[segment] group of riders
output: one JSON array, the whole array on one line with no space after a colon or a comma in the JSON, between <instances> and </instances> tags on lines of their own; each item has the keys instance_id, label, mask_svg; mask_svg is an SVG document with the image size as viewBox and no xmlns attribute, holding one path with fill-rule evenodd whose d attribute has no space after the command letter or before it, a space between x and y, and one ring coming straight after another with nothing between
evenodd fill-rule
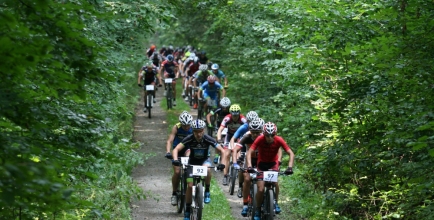
<instances>
[{"instance_id":1,"label":"group of riders","mask_svg":"<svg viewBox=\"0 0 434 220\"><path fill-rule=\"evenodd\" d=\"M232 104L229 98L225 96L224 88L228 85L227 79L217 64L208 65L209 61L204 51L199 52L190 46L175 49L171 46L162 48L158 51L154 44L145 52L150 60L139 72L139 87L143 79L146 84L161 84L161 74L164 70L164 77L174 78L183 77L183 95L187 96L186 89L190 85L197 86L198 80L202 83L196 95L207 100L213 100L220 105L213 107L204 120L199 116L196 120L186 110L179 115L179 122L173 126L166 143L166 158L172 159L172 163L174 171L172 178L172 191L171 204L176 206L178 201L177 192L180 183L181 165L180 157L189 157L189 165L205 166L210 167L213 163L217 164L217 169L223 172L224 176L222 181L222 185L228 185L230 162L232 158L232 166L238 170L242 167L245 171L240 178L244 180L239 182L237 196L243 200L242 216L246 217L248 213L248 206L251 181L250 173L257 172L257 188L254 220L261 220L261 207L264 197L265 185L261 171L280 170L283 151L289 155L289 161L284 173L288 175L293 174L294 153L282 137L277 135L277 125L271 122L266 122L254 111L250 111L244 116L241 112L241 107L237 104ZM184 220L190 220L189 212L192 202L192 190L193 184L191 170L187 170L187 188L185 202ZM211 202L210 187L212 171L208 168L205 184L204 203L207 204ZM277 215L281 212L278 201L279 185L276 181L275 186L275 201L274 210ZM206 129L214 129L216 124L218 128L216 138L205 133ZM146 75L149 71L153 72L153 80L146 81ZM214 148L216 153L212 162L210 158L211 154L210 146ZM216 118L216 122L211 121L212 117ZM154 60L154 56L158 56L158 61Z\"/></svg>"},{"instance_id":2,"label":"group of riders","mask_svg":"<svg viewBox=\"0 0 434 220\"><path fill-rule=\"evenodd\" d=\"M164 97L167 93L166 84L163 84L162 78L167 79L172 79L173 106L176 106L176 85L177 79L182 78L182 95L185 100L189 99L188 87L196 88L205 92L202 98L202 92L198 91L194 92L190 98L197 100L212 100L216 103L219 96L214 94L222 92L225 97L225 88L228 88L228 81L224 73L219 68L219 64L210 62L205 51L197 51L194 47L190 46L174 48L173 46L163 46L159 51L154 44L146 51L147 60L145 64L138 73L138 85L145 88L148 85L158 85L158 87L165 85ZM196 109L199 103L196 101L192 107ZM147 111L145 102L144 112ZM155 92L154 94L154 104L155 102ZM206 107L207 103L202 104ZM145 98L147 93L145 90Z\"/></svg>"}]
</instances>

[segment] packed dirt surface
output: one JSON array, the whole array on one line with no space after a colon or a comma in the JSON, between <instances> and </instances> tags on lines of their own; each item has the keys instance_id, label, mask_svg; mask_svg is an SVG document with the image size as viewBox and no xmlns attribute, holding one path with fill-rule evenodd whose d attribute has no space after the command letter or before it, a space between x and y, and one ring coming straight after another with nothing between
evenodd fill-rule
<instances>
[{"instance_id":1,"label":"packed dirt surface","mask_svg":"<svg viewBox=\"0 0 434 220\"><path fill-rule=\"evenodd\" d=\"M164 89L159 88L156 95L156 102L152 110L152 117L148 119L148 114L143 112L144 105L142 96L135 110L134 133L134 141L138 142L142 145L139 151L148 155L143 164L136 167L133 171L132 176L145 193L148 199L137 201L133 201L131 205L132 209L132 219L139 220L147 220L162 219L160 220L183 219L183 214L176 213L176 206L172 206L170 201L172 189L171 183L172 169L171 161L165 158L165 148L168 135L168 126L174 126L168 124L166 120L166 112L160 108L160 101L163 97L163 93ZM234 195L229 195L228 186L222 186L223 173L213 171L213 177L218 181L218 186L211 187L221 187L230 205L233 219L247 219L240 215L242 207L242 199L237 197L236 192L238 185L236 186ZM196 119L197 111L191 108L190 112ZM210 219L205 216L202 217L206 220ZM215 150L212 150L213 155ZM210 157L213 159L214 155ZM178 98L179 101L183 100Z\"/></svg>"}]
</instances>

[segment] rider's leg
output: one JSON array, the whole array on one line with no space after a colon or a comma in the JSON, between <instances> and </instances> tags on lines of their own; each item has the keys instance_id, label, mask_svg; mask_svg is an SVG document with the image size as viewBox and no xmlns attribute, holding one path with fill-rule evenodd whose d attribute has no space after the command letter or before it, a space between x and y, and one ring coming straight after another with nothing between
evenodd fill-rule
<instances>
[{"instance_id":1,"label":"rider's leg","mask_svg":"<svg viewBox=\"0 0 434 220\"><path fill-rule=\"evenodd\" d=\"M179 184L180 180L180 173L181 169L180 166L173 166L174 172L172 177L172 181L173 195L176 195L176 190L177 192Z\"/></svg>"},{"instance_id":2,"label":"rider's leg","mask_svg":"<svg viewBox=\"0 0 434 220\"><path fill-rule=\"evenodd\" d=\"M250 174L248 173L243 173L244 178L243 189L243 201L244 205L247 205L248 200L248 196L250 192L251 181Z\"/></svg>"},{"instance_id":3,"label":"rider's leg","mask_svg":"<svg viewBox=\"0 0 434 220\"><path fill-rule=\"evenodd\" d=\"M256 205L255 203L257 210L260 210L261 206L263 202L263 198L265 186L264 185L264 181L258 179L257 184L257 188L256 201Z\"/></svg>"}]
</instances>

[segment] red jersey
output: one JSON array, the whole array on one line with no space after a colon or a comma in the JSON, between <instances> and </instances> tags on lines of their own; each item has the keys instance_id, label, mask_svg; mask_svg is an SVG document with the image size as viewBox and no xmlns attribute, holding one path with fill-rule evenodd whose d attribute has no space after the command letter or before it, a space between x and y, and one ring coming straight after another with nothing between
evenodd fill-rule
<instances>
[{"instance_id":1,"label":"red jersey","mask_svg":"<svg viewBox=\"0 0 434 220\"><path fill-rule=\"evenodd\" d=\"M199 70L199 65L197 62L196 64L193 62L188 66L189 70L188 75L191 76Z\"/></svg>"},{"instance_id":2,"label":"red jersey","mask_svg":"<svg viewBox=\"0 0 434 220\"><path fill-rule=\"evenodd\" d=\"M287 144L283 139L283 138L279 136L275 136L273 142L269 144L270 143L267 143L264 135L262 135L256 138L256 139L250 147L250 149L257 150L258 150L258 163L261 162L277 162L278 160L278 151L281 146L287 152L290 148Z\"/></svg>"},{"instance_id":3,"label":"red jersey","mask_svg":"<svg viewBox=\"0 0 434 220\"><path fill-rule=\"evenodd\" d=\"M227 127L228 129L228 133L230 134L234 134L239 127L245 123L247 123L247 120L241 113L238 120L237 121L233 121L231 115L232 114L229 114L225 116L222 121L221 124L222 127Z\"/></svg>"},{"instance_id":4,"label":"red jersey","mask_svg":"<svg viewBox=\"0 0 434 220\"><path fill-rule=\"evenodd\" d=\"M161 63L161 68L165 67L164 68L165 72L168 73L170 78L174 78L176 74L175 70L178 66L179 65L175 62L174 61L170 62L167 60L166 60Z\"/></svg>"}]
</instances>

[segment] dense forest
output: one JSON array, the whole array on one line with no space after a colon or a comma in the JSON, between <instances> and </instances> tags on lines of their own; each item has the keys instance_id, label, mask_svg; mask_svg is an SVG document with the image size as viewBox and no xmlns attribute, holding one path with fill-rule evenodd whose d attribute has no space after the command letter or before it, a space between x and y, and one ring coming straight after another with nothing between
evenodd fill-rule
<instances>
[{"instance_id":1,"label":"dense forest","mask_svg":"<svg viewBox=\"0 0 434 220\"><path fill-rule=\"evenodd\" d=\"M132 112L136 99L136 81L137 67L144 62L143 51L152 43L178 46L192 45L206 51L212 62L218 62L229 78L229 94L234 100L278 125L278 133L284 137L296 153L295 174L283 190L291 199L288 204L292 212L301 218L314 219L434 219L434 174L432 170L434 153L434 4L428 1L414 0L377 1L251 0L226 1L216 0L171 0L167 1L123 0L105 1L65 0L7 0L0 3L1 48L0 75L0 141L1 145L0 215L6 219L51 218L77 219L90 218L129 219L128 201L133 196L144 197L128 175L134 165L144 158L133 151L137 146L130 141Z\"/></svg>"}]
</instances>

